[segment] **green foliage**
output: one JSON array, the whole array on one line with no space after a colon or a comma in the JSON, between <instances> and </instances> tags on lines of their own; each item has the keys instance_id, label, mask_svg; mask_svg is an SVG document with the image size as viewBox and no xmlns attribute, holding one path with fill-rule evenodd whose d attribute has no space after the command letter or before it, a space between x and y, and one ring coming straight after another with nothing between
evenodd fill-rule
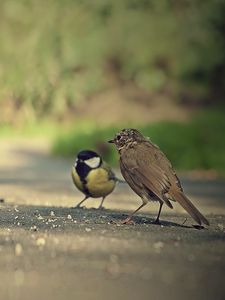
<instances>
[{"instance_id":1,"label":"green foliage","mask_svg":"<svg viewBox=\"0 0 225 300\"><path fill-rule=\"evenodd\" d=\"M215 111L198 115L190 122L185 124L172 122L166 122L148 125L142 127L136 126L143 134L150 137L153 143L157 144L168 157L176 168L184 170L199 169L214 169L220 172L225 172L225 141L224 137L225 123L225 116L223 112ZM113 137L117 131L121 130L121 128L97 128L90 125L81 127L74 126L73 130L65 133L61 133L57 138L53 146L53 153L66 156L75 156L81 149L93 149L100 153L106 160L112 164L118 163L118 155L113 145L107 144L107 141Z\"/></svg>"},{"instance_id":2,"label":"green foliage","mask_svg":"<svg viewBox=\"0 0 225 300\"><path fill-rule=\"evenodd\" d=\"M194 89L197 99L199 94L208 96L210 92L217 92L222 100L224 93L225 55L224 34L225 6L224 1L205 1L135 0L86 0L82 1L76 0L47 0L43 1L27 0L1 0L0 5L0 104L7 104L10 100L15 107L21 109L28 120L32 120L41 116L50 114L54 117L60 117L93 94L107 87L109 83L108 76L111 70L120 78L124 80L132 80L142 89L159 92L173 82L172 86L175 94L183 90Z\"/></svg>"}]
</instances>

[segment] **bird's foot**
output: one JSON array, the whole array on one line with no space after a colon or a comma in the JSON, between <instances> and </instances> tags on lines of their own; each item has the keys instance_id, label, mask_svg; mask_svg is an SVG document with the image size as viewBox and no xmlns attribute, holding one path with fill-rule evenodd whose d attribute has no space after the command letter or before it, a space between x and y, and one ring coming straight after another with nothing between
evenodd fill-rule
<instances>
[{"instance_id":1,"label":"bird's foot","mask_svg":"<svg viewBox=\"0 0 225 300\"><path fill-rule=\"evenodd\" d=\"M83 206L77 205L73 207L70 208L75 209L85 209L87 207Z\"/></svg>"},{"instance_id":2,"label":"bird's foot","mask_svg":"<svg viewBox=\"0 0 225 300\"><path fill-rule=\"evenodd\" d=\"M161 223L159 219L156 219L156 220L152 222L152 224L159 225L161 225Z\"/></svg>"},{"instance_id":3,"label":"bird's foot","mask_svg":"<svg viewBox=\"0 0 225 300\"><path fill-rule=\"evenodd\" d=\"M136 223L132 220L130 219L132 218L127 217L129 218L125 218L127 219L121 221L120 224L130 225L134 225Z\"/></svg>"},{"instance_id":4,"label":"bird's foot","mask_svg":"<svg viewBox=\"0 0 225 300\"><path fill-rule=\"evenodd\" d=\"M205 229L205 227L201 225L197 224L193 225L192 225L195 229L202 230L200 229Z\"/></svg>"},{"instance_id":5,"label":"bird's foot","mask_svg":"<svg viewBox=\"0 0 225 300\"><path fill-rule=\"evenodd\" d=\"M135 222L128 218L127 219L119 221L111 220L110 223L113 224L120 226L121 225L134 225L135 223Z\"/></svg>"},{"instance_id":6,"label":"bird's foot","mask_svg":"<svg viewBox=\"0 0 225 300\"><path fill-rule=\"evenodd\" d=\"M105 207L104 206L100 206L99 205L98 210L105 210Z\"/></svg>"}]
</instances>

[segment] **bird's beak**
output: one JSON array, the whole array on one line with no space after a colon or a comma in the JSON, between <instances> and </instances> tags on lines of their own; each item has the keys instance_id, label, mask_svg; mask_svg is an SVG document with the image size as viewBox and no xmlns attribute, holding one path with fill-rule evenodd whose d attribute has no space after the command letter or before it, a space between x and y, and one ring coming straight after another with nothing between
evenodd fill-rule
<instances>
[{"instance_id":1,"label":"bird's beak","mask_svg":"<svg viewBox=\"0 0 225 300\"><path fill-rule=\"evenodd\" d=\"M114 139L110 140L109 139L108 143L114 143Z\"/></svg>"}]
</instances>

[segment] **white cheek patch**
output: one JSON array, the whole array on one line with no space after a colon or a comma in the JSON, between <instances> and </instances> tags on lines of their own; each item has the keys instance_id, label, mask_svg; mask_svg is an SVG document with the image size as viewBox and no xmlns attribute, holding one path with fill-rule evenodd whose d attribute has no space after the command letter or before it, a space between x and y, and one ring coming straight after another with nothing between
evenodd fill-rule
<instances>
[{"instance_id":1,"label":"white cheek patch","mask_svg":"<svg viewBox=\"0 0 225 300\"><path fill-rule=\"evenodd\" d=\"M101 160L100 157L95 157L85 160L85 164L89 166L90 168L95 169L93 168L98 168L100 165Z\"/></svg>"},{"instance_id":2,"label":"white cheek patch","mask_svg":"<svg viewBox=\"0 0 225 300\"><path fill-rule=\"evenodd\" d=\"M74 166L76 168L78 160L77 158L76 158Z\"/></svg>"}]
</instances>

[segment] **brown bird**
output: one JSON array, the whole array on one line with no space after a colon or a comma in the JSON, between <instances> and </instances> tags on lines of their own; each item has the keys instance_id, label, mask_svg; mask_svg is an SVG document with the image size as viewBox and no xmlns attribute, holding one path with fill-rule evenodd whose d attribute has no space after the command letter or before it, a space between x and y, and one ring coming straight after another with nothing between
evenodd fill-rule
<instances>
[{"instance_id":1,"label":"brown bird","mask_svg":"<svg viewBox=\"0 0 225 300\"><path fill-rule=\"evenodd\" d=\"M115 144L120 155L120 167L122 175L130 186L142 199L142 205L135 210L128 218L123 221L124 224L129 223L133 215L150 201L158 201L160 205L158 215L154 223L159 223L159 219L162 207L164 203L172 209L173 207L170 201L177 201L191 216L199 225L204 224L209 225L208 221L192 203L184 193L179 180L170 162L162 151L148 139L143 136L137 129L123 129L121 132L117 133L114 139L108 142Z\"/></svg>"}]
</instances>

